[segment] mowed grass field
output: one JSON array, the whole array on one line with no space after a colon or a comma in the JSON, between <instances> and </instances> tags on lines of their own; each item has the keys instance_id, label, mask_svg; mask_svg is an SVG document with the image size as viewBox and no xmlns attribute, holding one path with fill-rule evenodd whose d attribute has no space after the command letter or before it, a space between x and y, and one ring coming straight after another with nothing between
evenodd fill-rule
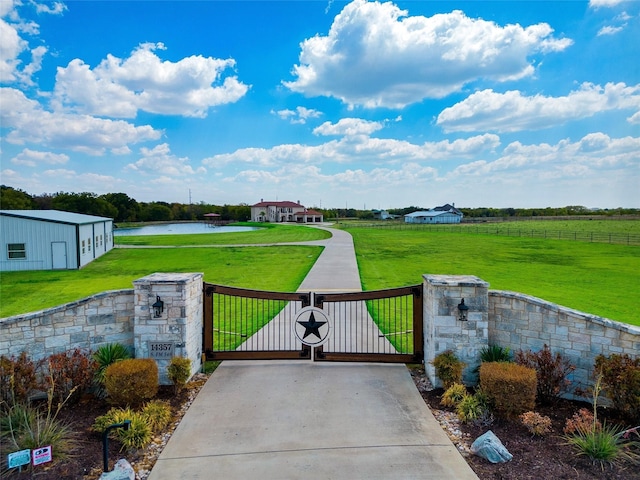
<instances>
[{"instance_id":1,"label":"mowed grass field","mask_svg":"<svg viewBox=\"0 0 640 480\"><path fill-rule=\"evenodd\" d=\"M474 275L490 283L490 289L517 291L568 307L634 325L640 325L640 315L636 302L640 295L640 247L532 238L519 238L461 233L449 233L426 229L414 230L400 230L389 228L371 228L343 225L353 236L364 290L371 290L420 283L424 274L449 274Z\"/></svg>"},{"instance_id":2,"label":"mowed grass field","mask_svg":"<svg viewBox=\"0 0 640 480\"><path fill-rule=\"evenodd\" d=\"M640 325L639 303L640 293L640 247L546 239L415 230L358 227L340 224L353 235L363 287L366 291L421 283L423 274L456 274L475 275L490 283L490 288L520 292L575 309L635 325ZM295 291L321 252L322 247L301 246L240 247L209 248L205 245L292 242L323 238L326 232L302 226L271 225L263 230L243 233L187 235L152 237L127 237L127 241L143 246L192 245L200 248L117 248L78 271L5 272L0 279L0 318L54 306L107 290L131 288L133 280L154 272L203 272L208 282L266 290ZM602 221L613 231L640 232L640 221ZM567 222L567 228L575 229L581 222ZM594 223L586 221L582 231ZM251 237L261 232L262 239ZM561 222L552 222L557 230Z\"/></svg>"},{"instance_id":3,"label":"mowed grass field","mask_svg":"<svg viewBox=\"0 0 640 480\"><path fill-rule=\"evenodd\" d=\"M322 252L322 246L270 246L265 247L135 248L116 248L92 262L81 270L10 272L1 272L0 277L0 318L44 309L80 299L102 291L133 288L132 281L155 272L202 272L207 282L264 290L295 291ZM244 233L183 235L151 237L126 237L145 246L149 242L157 246L178 245L200 245L221 244L217 237L226 237L224 244L239 244L290 242L306 241L325 238L330 235L326 231L304 227L277 225L258 231ZM251 235L259 233L259 241L251 241Z\"/></svg>"}]
</instances>

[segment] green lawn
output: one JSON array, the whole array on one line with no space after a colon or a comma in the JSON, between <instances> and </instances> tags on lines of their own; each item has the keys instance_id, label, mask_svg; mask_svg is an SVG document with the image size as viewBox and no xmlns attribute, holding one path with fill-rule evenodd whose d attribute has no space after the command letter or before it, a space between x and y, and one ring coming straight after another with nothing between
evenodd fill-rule
<instances>
[{"instance_id":1,"label":"green lawn","mask_svg":"<svg viewBox=\"0 0 640 480\"><path fill-rule=\"evenodd\" d=\"M640 247L557 240L415 230L368 228L343 225L354 237L361 277L366 291L421 283L423 274L473 274L490 283L490 289L514 290L585 312L640 326L637 304L640 298ZM204 272L206 281L240 287L294 292L321 252L321 247L299 246L206 248L207 242L247 244L302 241L325 237L323 231L301 226L269 225L264 230L242 233L127 238L162 245L172 243L201 245L200 248L115 249L78 271L4 272L0 279L0 318L54 306L106 290L132 288L132 281L154 272ZM614 231L635 230L640 222L604 221ZM576 228L579 224L588 222L568 222L567 228Z\"/></svg>"},{"instance_id":2,"label":"green lawn","mask_svg":"<svg viewBox=\"0 0 640 480\"><path fill-rule=\"evenodd\" d=\"M322 251L322 247L308 246L276 246L264 247L129 249L114 249L80 270L53 271L3 272L0 278L0 318L56 306L107 290L133 288L132 281L155 272L202 272L207 282L264 290L295 291Z\"/></svg>"},{"instance_id":3,"label":"green lawn","mask_svg":"<svg viewBox=\"0 0 640 480\"><path fill-rule=\"evenodd\" d=\"M420 283L423 274L462 274L475 275L490 283L490 289L510 290L532 295L565 306L631 324L640 325L637 303L640 296L640 247L593 243L438 232L423 230L404 230L345 227L353 236L364 289L371 290Z\"/></svg>"},{"instance_id":4,"label":"green lawn","mask_svg":"<svg viewBox=\"0 0 640 480\"><path fill-rule=\"evenodd\" d=\"M130 236L115 236L115 243L119 245L158 246L173 245L178 246L208 245L265 244L291 242L298 242L325 239L331 236L329 232L320 229L302 226L255 223L239 223L233 225L244 226L258 226L259 230L244 232L174 235Z\"/></svg>"}]
</instances>

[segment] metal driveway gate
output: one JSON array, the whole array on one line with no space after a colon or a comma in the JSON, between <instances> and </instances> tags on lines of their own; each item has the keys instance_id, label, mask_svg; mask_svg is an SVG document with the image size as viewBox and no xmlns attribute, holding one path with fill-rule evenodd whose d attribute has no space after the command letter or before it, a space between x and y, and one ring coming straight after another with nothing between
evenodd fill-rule
<instances>
[{"instance_id":1,"label":"metal driveway gate","mask_svg":"<svg viewBox=\"0 0 640 480\"><path fill-rule=\"evenodd\" d=\"M204 321L203 350L209 360L235 359L312 359L312 350L314 361L340 361L418 363L423 360L422 305L422 285L367 292L333 293L291 293L258 291L204 283Z\"/></svg>"}]
</instances>

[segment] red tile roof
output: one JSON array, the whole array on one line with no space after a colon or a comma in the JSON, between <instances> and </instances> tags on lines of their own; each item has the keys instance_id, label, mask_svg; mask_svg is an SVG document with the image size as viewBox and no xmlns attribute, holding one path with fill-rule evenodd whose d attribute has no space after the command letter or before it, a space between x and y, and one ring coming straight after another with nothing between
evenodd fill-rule
<instances>
[{"instance_id":1,"label":"red tile roof","mask_svg":"<svg viewBox=\"0 0 640 480\"><path fill-rule=\"evenodd\" d=\"M290 201L263 201L256 204L252 205L252 207L266 207L273 206L280 207L305 208L298 203Z\"/></svg>"}]
</instances>

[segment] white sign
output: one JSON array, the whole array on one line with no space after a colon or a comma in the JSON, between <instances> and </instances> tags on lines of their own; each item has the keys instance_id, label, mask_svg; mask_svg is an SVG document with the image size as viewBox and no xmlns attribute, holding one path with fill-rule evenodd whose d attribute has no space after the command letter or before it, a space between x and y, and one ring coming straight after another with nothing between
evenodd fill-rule
<instances>
[{"instance_id":1,"label":"white sign","mask_svg":"<svg viewBox=\"0 0 640 480\"><path fill-rule=\"evenodd\" d=\"M8 454L7 459L8 467L9 469L18 467L29 464L31 460L31 449L26 449L24 450Z\"/></svg>"},{"instance_id":2,"label":"white sign","mask_svg":"<svg viewBox=\"0 0 640 480\"><path fill-rule=\"evenodd\" d=\"M32 450L32 464L35 466L52 461L52 449L51 445L42 447Z\"/></svg>"}]
</instances>

